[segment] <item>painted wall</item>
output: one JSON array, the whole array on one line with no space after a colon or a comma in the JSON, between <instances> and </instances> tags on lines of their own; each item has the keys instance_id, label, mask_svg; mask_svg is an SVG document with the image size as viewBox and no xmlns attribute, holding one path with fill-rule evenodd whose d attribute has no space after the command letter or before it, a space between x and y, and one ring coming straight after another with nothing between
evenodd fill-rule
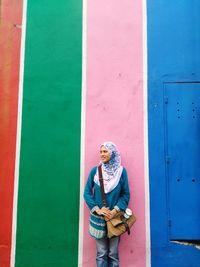
<instances>
[{"instance_id":1,"label":"painted wall","mask_svg":"<svg viewBox=\"0 0 200 267\"><path fill-rule=\"evenodd\" d=\"M200 24L198 12L200 5L199 1L162 1L148 1L147 10L148 46L148 88L149 142L151 213L151 246L152 266L158 267L163 266L171 267L192 266L199 266L199 251L194 245L195 241L192 235L184 235L185 232L189 234L194 226L195 217L189 213L186 217L190 218L186 226L182 227L183 220L180 217L187 211L195 210L199 219L199 202L195 194L190 194L190 189L199 191L199 183L191 181L199 176L199 170L193 178L189 175L200 164L192 164L197 160L198 162L198 156L192 156L189 152L189 147L192 139L196 138L188 130L193 128L196 120L196 134L199 135L199 93L197 86L194 89L194 84L200 80L199 63L200 65ZM183 153L188 157L186 161L176 165L177 173L175 170L172 175L170 172L178 158L181 158ZM177 157L173 156L169 149L172 144L171 133L173 130L173 136L179 137L173 150ZM182 236L172 236L172 232L176 223L182 231ZM195 101L196 117L194 121L193 115L187 115L186 109L191 110ZM188 127L179 134L180 124L183 119ZM178 207L177 212L179 216L175 221L173 218L173 210ZM181 186L184 186L184 193L180 194ZM187 174L183 172L186 164L187 168ZM180 242L179 244L174 243L173 239ZM198 142L195 142L194 147L198 147ZM195 239L199 240L200 236L197 235ZM173 118L174 123L170 124ZM178 111L182 115L177 115ZM172 195L175 189L176 193ZM173 112L169 110L173 108ZM170 207L173 200L173 205Z\"/></svg>"},{"instance_id":2,"label":"painted wall","mask_svg":"<svg viewBox=\"0 0 200 267\"><path fill-rule=\"evenodd\" d=\"M88 220L89 212L83 200L83 190L90 168L99 163L99 145L109 139L117 144L122 156L122 163L128 171L131 194L130 206L134 211L137 217L131 236L123 235L120 244L120 259L122 267L184 267L199 266L199 252L195 247L172 243L170 239L170 224L166 159L166 102L165 93L168 85L199 81L199 18L198 14L199 2L182 0L176 2L172 1L113 0L109 1L63 1L32 0L14 1L0 1L0 176L0 219L0 255L0 267L74 267L78 266L89 267L95 266L95 241L88 233ZM148 219L151 214L151 225ZM200 105L195 109L199 112Z\"/></svg>"},{"instance_id":3,"label":"painted wall","mask_svg":"<svg viewBox=\"0 0 200 267\"><path fill-rule=\"evenodd\" d=\"M2 254L0 267L13 266L77 266L78 262L79 189L80 179L80 137L82 50L82 2L60 1L58 7L54 1L23 1L23 11L21 6L20 14L23 15L21 51L17 50L17 57L21 56L19 62L11 52L7 51L6 56L12 58L17 69L13 70L14 75L17 75L16 88L7 86L6 82L13 79L13 74L6 69L10 62L5 60L3 68L5 81L1 89L3 110L6 104L12 106L10 98L8 99L9 88L12 94L18 96L18 121L12 117L14 128L12 134L13 147L9 154L1 150L1 157L4 158L4 153L8 157L7 162L12 169L10 159L15 157L15 144L17 139L15 168L8 178L12 181L15 179L15 185L10 182L8 190L6 185L7 172L0 177L3 190L0 197L4 200L1 205L1 213L4 220L1 224L1 246ZM1 29L8 32L12 38L13 29L18 30L14 26L15 20L7 13L16 14L15 4L8 2L1 4L1 11L5 13L5 17L0 18L11 24L10 29L4 29L4 24L1 24ZM4 42L5 49L11 46L16 49L14 40L8 37ZM2 136L1 145L7 149L8 140ZM3 122L7 119L2 109L1 118ZM6 126L2 129L9 133L10 127ZM15 200L12 206L13 189L15 193ZM1 173L5 171L5 166L1 164ZM7 190L11 191L9 200L7 196Z\"/></svg>"},{"instance_id":4,"label":"painted wall","mask_svg":"<svg viewBox=\"0 0 200 267\"><path fill-rule=\"evenodd\" d=\"M0 266L9 266L11 249L12 221L13 204L14 184L15 163L16 147L16 136L17 120L18 98L19 76L20 49L21 39L22 2L22 1L0 1L0 219Z\"/></svg>"},{"instance_id":5,"label":"painted wall","mask_svg":"<svg viewBox=\"0 0 200 267\"><path fill-rule=\"evenodd\" d=\"M113 1L106 2L89 1L87 11L87 47L86 60L87 64L86 75L86 113L85 136L85 180L91 167L97 165L99 161L99 146L105 140L111 140L117 144L122 155L122 164L126 167L128 171L131 194L130 207L136 212L139 223L136 223L133 234L129 237L125 235L121 238L120 249L122 266L141 266L145 266L146 257L145 238L145 204L144 181L144 155L143 126L143 65L142 24L142 1ZM83 255L83 266L95 266L95 242L88 234L88 210L85 206L84 218Z\"/></svg>"},{"instance_id":6,"label":"painted wall","mask_svg":"<svg viewBox=\"0 0 200 267\"><path fill-rule=\"evenodd\" d=\"M88 211L83 202L82 191L90 168L99 163L99 145L106 140L111 140L117 143L122 154L123 164L128 168L131 191L131 198L130 207L135 210L139 223L136 223L134 231L131 237L123 236L121 242L121 262L127 266L145 266L146 257L145 230L144 156L143 125L143 64L142 23L142 2L137 0L134 4L129 1L122 3L113 1L106 3L88 2L87 15L82 15L83 7L81 1L59 1L59 6L52 1L24 1L19 13L22 19L21 50L16 52L21 62L16 61L18 78L17 84L18 108L18 121L15 116L15 129L13 137L14 145L12 155L14 160L16 147L16 159L12 174L12 189L15 193L14 202L4 199L2 210L6 210L8 203L13 213L9 213L10 226L6 232L10 241L6 256L2 257L2 266L30 266L78 266L78 261L87 267L95 265L95 242L88 234ZM87 25L87 30L83 32L86 45L82 56L82 24ZM11 12L15 12L14 6L7 2ZM79 216L79 207L81 203L82 216ZM87 64L82 68L83 58ZM85 84L82 83L84 74L86 78ZM2 224L2 233L6 227ZM2 247L6 243L2 240ZM2 115L2 121L6 118ZM83 167L80 172L81 163Z\"/></svg>"}]
</instances>

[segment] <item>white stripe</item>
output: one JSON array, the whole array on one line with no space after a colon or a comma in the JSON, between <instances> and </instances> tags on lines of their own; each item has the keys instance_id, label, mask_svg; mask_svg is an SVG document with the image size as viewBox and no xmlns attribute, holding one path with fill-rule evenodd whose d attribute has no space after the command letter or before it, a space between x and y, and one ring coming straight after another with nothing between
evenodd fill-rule
<instances>
[{"instance_id":1,"label":"white stripe","mask_svg":"<svg viewBox=\"0 0 200 267\"><path fill-rule=\"evenodd\" d=\"M78 259L78 266L82 266L83 262L83 235L84 219L84 215L83 194L84 188L85 166L85 130L86 108L86 41L87 19L87 0L83 0L83 10L82 17L83 15L82 24L82 93L81 114L81 152L80 173L80 195L79 200L80 198L79 211L79 240Z\"/></svg>"},{"instance_id":2,"label":"white stripe","mask_svg":"<svg viewBox=\"0 0 200 267\"><path fill-rule=\"evenodd\" d=\"M15 169L14 184L13 208L12 223L12 238L11 251L10 266L13 267L15 266L16 241L17 225L17 215L18 193L19 174L20 156L21 136L22 114L22 105L23 91L24 69L24 61L25 49L26 27L27 3L27 0L23 1L22 23L21 47L20 56L20 63L19 78L19 82L18 103L18 107L17 124L16 145Z\"/></svg>"},{"instance_id":3,"label":"white stripe","mask_svg":"<svg viewBox=\"0 0 200 267\"><path fill-rule=\"evenodd\" d=\"M149 180L149 167L148 146L148 92L147 77L148 73L147 68L147 19L147 5L146 0L143 0L143 90L144 112L144 161L145 167L144 165L145 177L145 212L146 234L146 267L150 267L151 265L151 250L150 231L150 201Z\"/></svg>"}]
</instances>

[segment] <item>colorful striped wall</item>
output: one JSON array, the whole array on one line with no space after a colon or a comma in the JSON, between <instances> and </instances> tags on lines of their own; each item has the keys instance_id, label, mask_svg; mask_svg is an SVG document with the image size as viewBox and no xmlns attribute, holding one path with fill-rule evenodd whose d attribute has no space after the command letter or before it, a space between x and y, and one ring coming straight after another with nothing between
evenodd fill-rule
<instances>
[{"instance_id":1,"label":"colorful striped wall","mask_svg":"<svg viewBox=\"0 0 200 267\"><path fill-rule=\"evenodd\" d=\"M83 200L83 190L90 168L99 163L99 146L104 141L111 140L117 144L122 156L122 162L128 171L131 194L130 207L136 213L137 221L130 236L122 235L120 243L120 267L187 267L198 266L199 252L193 243L188 246L171 242L169 235L165 165L163 136L165 129L163 117L163 83L176 81L196 82L200 80L198 52L199 30L197 25L199 21L196 11L199 7L198 1L157 1L149 0L71 1L4 0L0 2L0 267L95 267L95 241L88 233L88 220L89 212ZM177 35L183 29L187 30L187 34ZM183 256L187 254L187 262Z\"/></svg>"}]
</instances>

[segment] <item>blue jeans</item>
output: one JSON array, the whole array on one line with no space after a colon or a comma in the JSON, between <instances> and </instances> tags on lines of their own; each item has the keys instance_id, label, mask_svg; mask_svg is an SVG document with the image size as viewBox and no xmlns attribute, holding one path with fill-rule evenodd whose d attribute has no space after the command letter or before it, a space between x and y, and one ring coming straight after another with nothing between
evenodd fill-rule
<instances>
[{"instance_id":1,"label":"blue jeans","mask_svg":"<svg viewBox=\"0 0 200 267\"><path fill-rule=\"evenodd\" d=\"M96 259L97 267L119 267L119 252L118 254L119 237L114 237L110 239L107 238L97 239L96 238L97 255Z\"/></svg>"}]
</instances>

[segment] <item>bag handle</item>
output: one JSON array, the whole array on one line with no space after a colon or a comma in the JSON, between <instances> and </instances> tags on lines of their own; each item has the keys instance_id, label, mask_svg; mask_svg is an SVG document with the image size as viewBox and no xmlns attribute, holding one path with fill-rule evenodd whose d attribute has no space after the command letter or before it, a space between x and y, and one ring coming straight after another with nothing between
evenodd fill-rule
<instances>
[{"instance_id":1,"label":"bag handle","mask_svg":"<svg viewBox=\"0 0 200 267\"><path fill-rule=\"evenodd\" d=\"M126 220L123 215L121 215L121 219L125 227L128 234L129 236L130 234L130 228Z\"/></svg>"},{"instance_id":2,"label":"bag handle","mask_svg":"<svg viewBox=\"0 0 200 267\"><path fill-rule=\"evenodd\" d=\"M101 191L102 199L103 206L106 207L107 206L106 203L106 198L104 188L103 178L102 173L102 165L99 165L98 167L99 179Z\"/></svg>"}]
</instances>

